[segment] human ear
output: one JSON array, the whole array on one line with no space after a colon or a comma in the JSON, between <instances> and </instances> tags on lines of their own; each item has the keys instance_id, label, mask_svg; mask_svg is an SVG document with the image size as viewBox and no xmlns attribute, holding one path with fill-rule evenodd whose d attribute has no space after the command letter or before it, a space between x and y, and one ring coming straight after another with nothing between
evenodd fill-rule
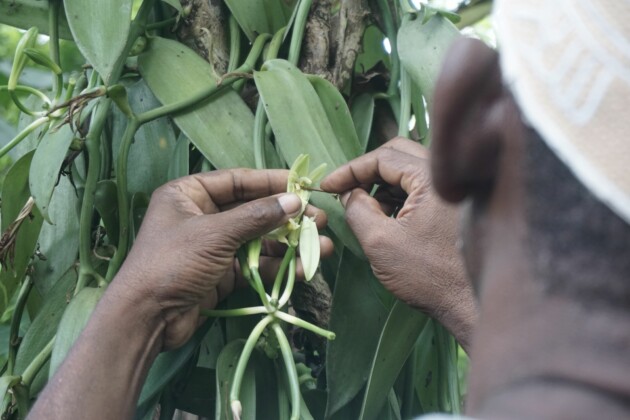
<instances>
[{"instance_id":1,"label":"human ear","mask_svg":"<svg viewBox=\"0 0 630 420\"><path fill-rule=\"evenodd\" d=\"M506 102L512 100L503 88L497 53L479 40L462 38L452 46L445 60L436 86L432 119L432 173L434 186L443 199L452 202L460 202L468 196L487 189L492 185L497 170L503 132L502 126L506 116Z\"/></svg>"}]
</instances>

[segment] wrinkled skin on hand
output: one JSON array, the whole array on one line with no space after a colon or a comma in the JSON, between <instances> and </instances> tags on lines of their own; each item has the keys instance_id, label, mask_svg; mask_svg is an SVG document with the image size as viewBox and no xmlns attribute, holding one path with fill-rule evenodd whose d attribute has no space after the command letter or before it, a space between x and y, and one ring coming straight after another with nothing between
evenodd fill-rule
<instances>
[{"instance_id":1,"label":"wrinkled skin on hand","mask_svg":"<svg viewBox=\"0 0 630 420\"><path fill-rule=\"evenodd\" d=\"M162 349L176 348L185 343L199 325L199 309L212 308L236 287L247 283L239 277L238 265L235 260L235 252L246 241L259 237L285 223L302 209L300 199L296 194L280 194L286 191L288 170L257 171L244 169L236 169L193 175L176 180L161 187L154 193L136 241L117 277L108 291L122 298L143 301L149 299L156 315L165 325ZM260 270L263 278L273 279L284 250L277 244L266 243L263 249ZM316 218L319 228L326 224L325 214L318 209L310 208L305 212ZM332 252L332 242L323 236L320 240L324 257Z\"/></svg>"},{"instance_id":2,"label":"wrinkled skin on hand","mask_svg":"<svg viewBox=\"0 0 630 420\"><path fill-rule=\"evenodd\" d=\"M396 138L383 146L340 167L321 182L321 188L326 191L343 194L341 198L346 210L346 219L364 249L375 274L386 288L404 302L440 320L458 339L464 348L468 347L471 329L476 319L475 303L471 286L465 275L462 260L457 249L457 209L441 201L431 187L428 150L417 143L401 138ZM369 192L375 183L380 186L373 198Z\"/></svg>"}]
</instances>

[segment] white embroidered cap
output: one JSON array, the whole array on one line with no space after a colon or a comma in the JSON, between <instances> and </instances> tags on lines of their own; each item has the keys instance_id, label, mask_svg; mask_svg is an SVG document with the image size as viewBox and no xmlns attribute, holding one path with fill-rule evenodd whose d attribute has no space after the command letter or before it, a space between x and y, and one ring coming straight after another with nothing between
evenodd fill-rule
<instances>
[{"instance_id":1,"label":"white embroidered cap","mask_svg":"<svg viewBox=\"0 0 630 420\"><path fill-rule=\"evenodd\" d=\"M592 193L629 224L630 221L630 0L495 0L494 16L501 50L501 63L506 83L514 94L527 122L537 130L550 147Z\"/></svg>"}]
</instances>

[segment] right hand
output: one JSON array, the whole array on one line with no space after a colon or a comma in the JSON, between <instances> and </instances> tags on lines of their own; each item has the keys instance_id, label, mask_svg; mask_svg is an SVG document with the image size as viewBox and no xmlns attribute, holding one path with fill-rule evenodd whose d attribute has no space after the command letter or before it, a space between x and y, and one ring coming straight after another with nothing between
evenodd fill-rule
<instances>
[{"instance_id":1,"label":"right hand","mask_svg":"<svg viewBox=\"0 0 630 420\"><path fill-rule=\"evenodd\" d=\"M385 287L402 301L436 318L452 332L464 347L468 347L470 332L477 316L472 288L465 274L462 261L456 246L457 238L457 210L440 201L431 186L428 161L429 152L419 144L403 138L396 138L379 148L340 167L321 182L321 188L329 192L342 194L341 200L346 210L346 219L366 253L375 274ZM375 183L380 186L373 198L368 192Z\"/></svg>"}]
</instances>

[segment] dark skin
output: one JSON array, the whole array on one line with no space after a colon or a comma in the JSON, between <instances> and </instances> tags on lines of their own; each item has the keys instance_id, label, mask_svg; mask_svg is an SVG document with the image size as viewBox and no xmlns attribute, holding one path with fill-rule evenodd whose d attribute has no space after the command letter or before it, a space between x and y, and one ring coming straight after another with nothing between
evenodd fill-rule
<instances>
[{"instance_id":1,"label":"dark skin","mask_svg":"<svg viewBox=\"0 0 630 420\"><path fill-rule=\"evenodd\" d=\"M601 418L627 418L630 386L627 344L630 340L630 321L627 316L588 312L568 298L546 296L530 270L525 243L527 224L523 212L523 159L527 132L512 96L503 88L496 53L478 41L463 39L451 49L436 89L432 119L433 145L430 165L427 151L413 142L399 138L335 171L320 184L324 190L341 194L349 224L361 243L378 278L398 298L440 320L473 356L466 411L481 418ZM154 196L138 238L119 275L109 287L88 326L35 405L30 418L130 418L149 366L160 350L184 344L199 323L199 307L212 307L235 287L239 277L234 269L234 253L240 244L284 223L297 209L296 201L282 209L277 194L285 190L286 172L236 170L185 178L158 190ZM438 194L449 203L462 203L461 243L457 238L457 210L438 199ZM374 199L365 191L374 182L381 186ZM330 242L322 238L324 254L333 250ZM277 263L270 249L269 267ZM172 249L185 250L169 259Z\"/></svg>"}]
</instances>

